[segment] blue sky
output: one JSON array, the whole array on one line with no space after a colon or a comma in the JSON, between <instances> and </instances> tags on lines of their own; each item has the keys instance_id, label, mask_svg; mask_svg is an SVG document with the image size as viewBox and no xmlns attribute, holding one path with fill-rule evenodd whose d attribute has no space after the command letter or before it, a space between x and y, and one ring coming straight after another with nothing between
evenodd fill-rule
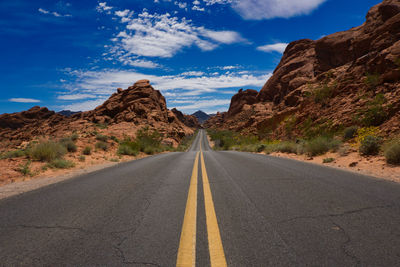
<instances>
[{"instance_id":1,"label":"blue sky","mask_svg":"<svg viewBox=\"0 0 400 267\"><path fill-rule=\"evenodd\" d=\"M76 111L92 109L103 102L119 87L126 88L139 79L149 79L155 89L160 90L167 100L168 108L176 107L187 114L200 109L210 113L226 110L233 94L240 88L260 89L279 62L286 44L292 41L305 38L318 39L325 35L363 24L368 9L381 1L375 0L194 0L110 0L106 1L2 0L0 4L0 113L10 113L25 110L35 105L45 106L56 111L67 109Z\"/></svg>"}]
</instances>

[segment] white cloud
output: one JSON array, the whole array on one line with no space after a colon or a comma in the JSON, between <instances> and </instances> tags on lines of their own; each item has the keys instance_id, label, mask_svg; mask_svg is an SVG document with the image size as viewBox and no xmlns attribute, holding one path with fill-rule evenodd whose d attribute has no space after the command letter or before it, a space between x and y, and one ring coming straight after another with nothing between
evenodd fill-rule
<instances>
[{"instance_id":1,"label":"white cloud","mask_svg":"<svg viewBox=\"0 0 400 267\"><path fill-rule=\"evenodd\" d=\"M206 4L207 5L222 4L229 4L233 2L233 0L203 0Z\"/></svg>"},{"instance_id":2,"label":"white cloud","mask_svg":"<svg viewBox=\"0 0 400 267\"><path fill-rule=\"evenodd\" d=\"M69 14L61 14L57 12L53 11L53 12L46 10L42 8L39 8L38 11L43 14L47 14L52 15L56 17L71 17L71 15Z\"/></svg>"},{"instance_id":3,"label":"white cloud","mask_svg":"<svg viewBox=\"0 0 400 267\"><path fill-rule=\"evenodd\" d=\"M183 76L201 76L205 75L205 73L201 71L187 71L189 72L184 72L179 75Z\"/></svg>"},{"instance_id":4,"label":"white cloud","mask_svg":"<svg viewBox=\"0 0 400 267\"><path fill-rule=\"evenodd\" d=\"M274 52L283 53L285 50L288 44L289 43L278 43L274 44L269 44L257 47L257 50L265 52Z\"/></svg>"},{"instance_id":5,"label":"white cloud","mask_svg":"<svg viewBox=\"0 0 400 267\"><path fill-rule=\"evenodd\" d=\"M152 61L141 59L132 59L124 57L121 57L120 60L124 65L127 65L136 67L147 68L152 69L161 67L160 66L160 65Z\"/></svg>"},{"instance_id":6,"label":"white cloud","mask_svg":"<svg viewBox=\"0 0 400 267\"><path fill-rule=\"evenodd\" d=\"M102 12L107 11L105 12L110 12L111 8L112 9L114 8L110 6L108 6L106 2L99 2L96 8L96 9L98 12Z\"/></svg>"},{"instance_id":7,"label":"white cloud","mask_svg":"<svg viewBox=\"0 0 400 267\"><path fill-rule=\"evenodd\" d=\"M121 17L128 23L123 31L120 31L114 39L115 45L112 49L111 53L121 56L123 54L147 57L153 57L170 58L183 49L188 47L197 46L203 51L213 50L222 44L229 44L242 42L246 40L241 37L239 33L232 31L216 31L200 27L194 26L191 21L184 18L180 19L173 17L167 13L162 15L158 14L150 14L144 11L135 18Z\"/></svg>"},{"instance_id":8,"label":"white cloud","mask_svg":"<svg viewBox=\"0 0 400 267\"><path fill-rule=\"evenodd\" d=\"M180 2L176 1L173 3L179 7L179 8L183 9L187 9L187 3L185 2Z\"/></svg>"},{"instance_id":9,"label":"white cloud","mask_svg":"<svg viewBox=\"0 0 400 267\"><path fill-rule=\"evenodd\" d=\"M86 111L91 110L102 104L106 101L107 98L100 98L100 99L84 101L85 102L80 102L61 106L60 108L64 110L79 111Z\"/></svg>"},{"instance_id":10,"label":"white cloud","mask_svg":"<svg viewBox=\"0 0 400 267\"><path fill-rule=\"evenodd\" d=\"M12 98L8 100L9 102L24 103L37 103L41 102L40 100L29 98Z\"/></svg>"},{"instance_id":11,"label":"white cloud","mask_svg":"<svg viewBox=\"0 0 400 267\"><path fill-rule=\"evenodd\" d=\"M244 19L255 20L278 18L288 18L301 15L305 15L310 13L317 8L327 0L238 0L236 1L232 1L232 5L233 9L241 15Z\"/></svg>"},{"instance_id":12,"label":"white cloud","mask_svg":"<svg viewBox=\"0 0 400 267\"><path fill-rule=\"evenodd\" d=\"M96 96L91 94L84 94L78 93L76 94L60 95L57 98L57 99L62 100L78 100L92 98L96 98Z\"/></svg>"}]
</instances>

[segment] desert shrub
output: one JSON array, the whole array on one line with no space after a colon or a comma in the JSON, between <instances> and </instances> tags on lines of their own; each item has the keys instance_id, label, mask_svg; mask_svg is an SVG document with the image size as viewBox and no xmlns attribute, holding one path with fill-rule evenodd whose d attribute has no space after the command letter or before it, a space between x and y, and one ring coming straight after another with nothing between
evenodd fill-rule
<instances>
[{"instance_id":1,"label":"desert shrub","mask_svg":"<svg viewBox=\"0 0 400 267\"><path fill-rule=\"evenodd\" d=\"M318 88L313 91L314 101L317 103L326 104L333 95L333 88L330 87L326 84Z\"/></svg>"},{"instance_id":2,"label":"desert shrub","mask_svg":"<svg viewBox=\"0 0 400 267\"><path fill-rule=\"evenodd\" d=\"M139 146L141 151L146 153L145 150L150 151L155 151L160 148L161 144L162 138L161 134L156 130L150 130L149 127L146 127L141 129L136 133L136 137L135 141Z\"/></svg>"},{"instance_id":3,"label":"desert shrub","mask_svg":"<svg viewBox=\"0 0 400 267\"><path fill-rule=\"evenodd\" d=\"M381 145L381 138L376 136L368 135L370 136L367 136L361 141L359 149L360 154L365 155L376 155L379 153Z\"/></svg>"},{"instance_id":4,"label":"desert shrub","mask_svg":"<svg viewBox=\"0 0 400 267\"><path fill-rule=\"evenodd\" d=\"M383 106L383 105L386 101L386 100L383 94L377 94L374 99L367 104L367 108L361 111L361 121L364 126L377 126L383 123L387 118L387 113Z\"/></svg>"},{"instance_id":5,"label":"desert shrub","mask_svg":"<svg viewBox=\"0 0 400 267\"><path fill-rule=\"evenodd\" d=\"M30 148L28 152L30 158L34 160L44 161L49 162L53 161L53 160L61 158L67 151L67 150L62 144L52 141L41 141Z\"/></svg>"},{"instance_id":6,"label":"desert shrub","mask_svg":"<svg viewBox=\"0 0 400 267\"><path fill-rule=\"evenodd\" d=\"M82 156L78 156L80 157L78 158L80 162L84 162L86 159L84 155L80 155Z\"/></svg>"},{"instance_id":7,"label":"desert shrub","mask_svg":"<svg viewBox=\"0 0 400 267\"><path fill-rule=\"evenodd\" d=\"M339 141L332 138L324 137L317 137L317 138L309 140L306 142L304 148L307 155L312 156L320 155L324 154L329 151L331 150L336 151L340 145Z\"/></svg>"},{"instance_id":8,"label":"desert shrub","mask_svg":"<svg viewBox=\"0 0 400 267\"><path fill-rule=\"evenodd\" d=\"M192 135L186 135L180 142L178 146L175 150L178 151L186 151L192 144L194 140L196 135L197 135L197 131Z\"/></svg>"},{"instance_id":9,"label":"desert shrub","mask_svg":"<svg viewBox=\"0 0 400 267\"><path fill-rule=\"evenodd\" d=\"M107 151L108 149L108 144L106 142L100 141L96 143L95 146L97 149L102 149L100 150Z\"/></svg>"},{"instance_id":10,"label":"desert shrub","mask_svg":"<svg viewBox=\"0 0 400 267\"><path fill-rule=\"evenodd\" d=\"M135 142L126 142L121 144L120 143L117 153L119 155L126 155L135 156L137 155L139 151L136 144L132 146L131 144Z\"/></svg>"},{"instance_id":11,"label":"desert shrub","mask_svg":"<svg viewBox=\"0 0 400 267\"><path fill-rule=\"evenodd\" d=\"M17 170L25 176L29 175L33 175L32 174L30 167L31 161L29 160L23 165L21 165L19 169Z\"/></svg>"},{"instance_id":12,"label":"desert shrub","mask_svg":"<svg viewBox=\"0 0 400 267\"><path fill-rule=\"evenodd\" d=\"M379 128L377 127L362 127L364 128L360 128L357 130L357 134L355 140L358 145L362 145L361 144L367 136L378 136L379 132Z\"/></svg>"},{"instance_id":13,"label":"desert shrub","mask_svg":"<svg viewBox=\"0 0 400 267\"><path fill-rule=\"evenodd\" d=\"M87 146L83 149L82 153L85 155L91 155L92 152L92 148L89 146Z\"/></svg>"},{"instance_id":14,"label":"desert shrub","mask_svg":"<svg viewBox=\"0 0 400 267\"><path fill-rule=\"evenodd\" d=\"M65 169L74 167L76 165L72 162L64 159L56 159L48 163L48 167L52 168L61 169Z\"/></svg>"},{"instance_id":15,"label":"desert shrub","mask_svg":"<svg viewBox=\"0 0 400 267\"><path fill-rule=\"evenodd\" d=\"M352 138L356 137L357 132L358 128L357 126L352 126L345 128L345 129L343 133L343 138L345 141L347 140L354 139Z\"/></svg>"},{"instance_id":16,"label":"desert shrub","mask_svg":"<svg viewBox=\"0 0 400 267\"><path fill-rule=\"evenodd\" d=\"M113 162L119 162L119 159L117 158L111 158L110 161Z\"/></svg>"},{"instance_id":17,"label":"desert shrub","mask_svg":"<svg viewBox=\"0 0 400 267\"><path fill-rule=\"evenodd\" d=\"M77 151L77 147L73 140L70 138L64 138L60 140L60 143L66 148L68 152L75 152Z\"/></svg>"},{"instance_id":18,"label":"desert shrub","mask_svg":"<svg viewBox=\"0 0 400 267\"><path fill-rule=\"evenodd\" d=\"M96 140L100 141L105 142L108 140L108 136L100 134L97 134L96 136Z\"/></svg>"},{"instance_id":19,"label":"desert shrub","mask_svg":"<svg viewBox=\"0 0 400 267\"><path fill-rule=\"evenodd\" d=\"M258 145L257 146L256 152L260 152L259 153L264 151L266 147L266 145L262 144Z\"/></svg>"},{"instance_id":20,"label":"desert shrub","mask_svg":"<svg viewBox=\"0 0 400 267\"><path fill-rule=\"evenodd\" d=\"M323 163L330 163L334 161L336 159L332 158L325 158L324 160L323 158Z\"/></svg>"},{"instance_id":21,"label":"desert shrub","mask_svg":"<svg viewBox=\"0 0 400 267\"><path fill-rule=\"evenodd\" d=\"M71 140L75 142L78 140L79 136L77 133L73 133L70 137Z\"/></svg>"},{"instance_id":22,"label":"desert shrub","mask_svg":"<svg viewBox=\"0 0 400 267\"><path fill-rule=\"evenodd\" d=\"M369 88L370 89L375 89L375 88L378 84L379 86L380 78L379 74L374 74L366 73L366 76L365 83Z\"/></svg>"},{"instance_id":23,"label":"desert shrub","mask_svg":"<svg viewBox=\"0 0 400 267\"><path fill-rule=\"evenodd\" d=\"M110 139L115 142L118 143L120 142L118 138L115 136L111 136Z\"/></svg>"},{"instance_id":24,"label":"desert shrub","mask_svg":"<svg viewBox=\"0 0 400 267\"><path fill-rule=\"evenodd\" d=\"M275 148L277 152L288 153L297 153L297 144L293 142L285 141L276 145L276 148Z\"/></svg>"},{"instance_id":25,"label":"desert shrub","mask_svg":"<svg viewBox=\"0 0 400 267\"><path fill-rule=\"evenodd\" d=\"M396 165L400 165L400 140L395 140L386 145L384 149L384 153L387 163Z\"/></svg>"},{"instance_id":26,"label":"desert shrub","mask_svg":"<svg viewBox=\"0 0 400 267\"><path fill-rule=\"evenodd\" d=\"M13 158L22 157L26 155L26 152L23 150L12 150L14 151L9 151L5 152L0 155L0 159L4 159Z\"/></svg>"}]
</instances>

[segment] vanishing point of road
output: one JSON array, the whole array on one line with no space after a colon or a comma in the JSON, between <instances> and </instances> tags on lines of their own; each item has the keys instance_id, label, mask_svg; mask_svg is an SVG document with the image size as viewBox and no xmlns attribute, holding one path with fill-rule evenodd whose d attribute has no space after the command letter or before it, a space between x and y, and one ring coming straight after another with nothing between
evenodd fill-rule
<instances>
[{"instance_id":1,"label":"vanishing point of road","mask_svg":"<svg viewBox=\"0 0 400 267\"><path fill-rule=\"evenodd\" d=\"M0 200L0 266L248 266L400 266L400 184L316 165L263 155L229 151L217 152L211 150L204 131L200 130L188 152L162 154L118 165L15 196Z\"/></svg>"}]
</instances>

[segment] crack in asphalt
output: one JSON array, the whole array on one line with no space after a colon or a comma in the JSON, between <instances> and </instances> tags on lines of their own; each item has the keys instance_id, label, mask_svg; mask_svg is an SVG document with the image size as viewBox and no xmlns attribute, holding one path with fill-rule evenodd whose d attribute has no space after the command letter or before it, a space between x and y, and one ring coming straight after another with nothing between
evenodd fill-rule
<instances>
[{"instance_id":1,"label":"crack in asphalt","mask_svg":"<svg viewBox=\"0 0 400 267\"><path fill-rule=\"evenodd\" d=\"M361 261L357 256L352 253L349 252L346 247L347 247L347 245L351 243L351 238L350 236L342 226L336 223L332 222L341 232L345 237L346 239L342 245L341 244L341 248L343 252L347 257L351 258L355 262L357 266L361 265Z\"/></svg>"},{"instance_id":2,"label":"crack in asphalt","mask_svg":"<svg viewBox=\"0 0 400 267\"><path fill-rule=\"evenodd\" d=\"M77 227L73 227L58 225L49 226L47 225L36 225L18 224L20 225L1 226L0 227L1 228L22 228L41 229L54 229L72 231L79 231L88 234L101 234L101 232L94 231L90 231L82 228Z\"/></svg>"},{"instance_id":3,"label":"crack in asphalt","mask_svg":"<svg viewBox=\"0 0 400 267\"><path fill-rule=\"evenodd\" d=\"M307 216L300 216L291 218L286 220L278 221L277 224L285 223L297 220L304 219L316 219L320 218L339 217L357 213L360 213L368 210L377 209L391 208L394 206L392 205L382 205L378 206L366 207L353 210L345 211L340 213L326 214L317 215Z\"/></svg>"}]
</instances>

